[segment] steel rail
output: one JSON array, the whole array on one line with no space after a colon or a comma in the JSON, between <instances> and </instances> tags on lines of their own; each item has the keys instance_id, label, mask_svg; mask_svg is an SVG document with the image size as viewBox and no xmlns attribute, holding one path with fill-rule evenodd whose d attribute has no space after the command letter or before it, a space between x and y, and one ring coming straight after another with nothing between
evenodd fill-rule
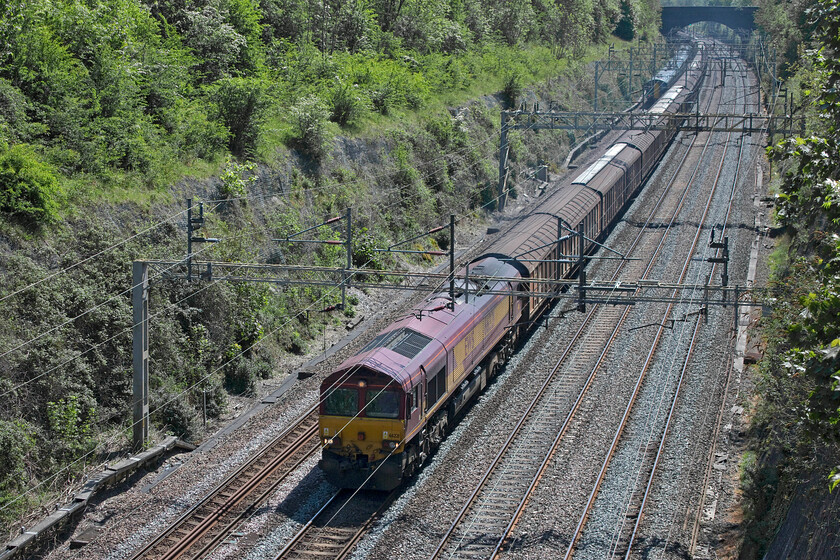
<instances>
[{"instance_id":1,"label":"steel rail","mask_svg":"<svg viewBox=\"0 0 840 560\"><path fill-rule=\"evenodd\" d=\"M224 526L215 531L215 535L206 542L192 557L197 558L203 558L210 552L228 535L232 532L235 527L252 512L255 506L267 500L285 478L289 474L299 467L315 453L320 449L320 441L316 440L319 445L314 445L310 451L305 453L289 465L289 469L284 475L270 484L257 496L252 499L250 505L231 517ZM290 457L308 443L314 443L313 438L317 438L317 425L308 433L309 441L301 440L300 445L288 451ZM279 468L285 461L278 460L271 469ZM255 482L248 486L254 491L259 483ZM243 499L250 496L250 492L240 494ZM266 477L272 474L266 469ZM221 519L215 523L221 526Z\"/></svg>"},{"instance_id":2,"label":"steel rail","mask_svg":"<svg viewBox=\"0 0 840 560\"><path fill-rule=\"evenodd\" d=\"M718 440L725 415L725 408L733 378L733 374L735 370L733 362L729 360L727 364L726 380L724 384L723 392L710 441L712 442L707 457L701 492L695 512L688 549L690 555L694 556L697 544L702 517L704 513L707 494L706 490L709 486L714 463ZM682 530L685 530L688 520L689 512L687 511ZM758 95L757 104L760 105L760 95ZM733 348L735 343L732 339Z\"/></svg>"},{"instance_id":3,"label":"steel rail","mask_svg":"<svg viewBox=\"0 0 840 560\"><path fill-rule=\"evenodd\" d=\"M567 560L573 555L577 541L581 536L585 525L605 477L609 465L615 453L647 374L653 362L654 356L664 333L665 323L673 310L674 304L669 302L659 322L660 325L652 342L621 419L613 437L610 447L603 461L595 482L574 532L564 557ZM714 196L716 192L726 153L729 148L729 144L727 140L724 153L721 157L714 184L708 196L702 216L698 224L691 246L687 252L679 278L679 282L683 281L693 261L693 256L698 244ZM688 182L693 183L701 166L701 155ZM711 133L706 140L706 147L711 140Z\"/></svg>"},{"instance_id":4,"label":"steel rail","mask_svg":"<svg viewBox=\"0 0 840 560\"><path fill-rule=\"evenodd\" d=\"M571 419L571 415L567 419L549 451L546 455L528 491L523 498L513 518L506 529L503 537L499 540L491 558L496 558L508 536L513 530L524 510L529 499L536 487L555 452L557 446L562 438L568 423ZM656 258L663 247L665 239L669 234L672 226L683 205L690 183L687 183L680 200L671 217L661 237L654 254L644 272L644 278L648 275ZM688 146L677 168L682 167L691 151L692 146ZM668 188L672 185L676 178L676 173L670 180ZM651 212L651 216L658 211L659 201L656 206ZM632 251L641 235L640 233L630 250ZM702 153L708 148L709 142L708 138ZM622 318L622 322L629 311L629 307Z\"/></svg>"},{"instance_id":5,"label":"steel rail","mask_svg":"<svg viewBox=\"0 0 840 560\"><path fill-rule=\"evenodd\" d=\"M679 398L686 372L688 368L700 328L701 321L697 321L694 325L690 343L680 372L680 376L674 393L660 440L650 471L633 528L627 543L627 549L624 556L625 560L629 559L648 499L656 472L660 462ZM744 156L743 141L738 146L738 162L735 170L735 174L727 203L726 215L723 221L723 229L721 236L725 235L731 213ZM715 273L718 265L714 262L708 275L710 279ZM728 391L728 382L725 390Z\"/></svg>"},{"instance_id":6,"label":"steel rail","mask_svg":"<svg viewBox=\"0 0 840 560\"><path fill-rule=\"evenodd\" d=\"M341 527L329 525L343 508L356 497L358 490L341 489L332 496L303 526L272 559L279 560L283 558L311 558L341 560L348 557L358 542L368 531L372 525L390 505L398 494L398 490L378 496L374 512L366 511L359 515L359 519L351 521L349 528L347 521L343 521Z\"/></svg>"},{"instance_id":7,"label":"steel rail","mask_svg":"<svg viewBox=\"0 0 840 560\"><path fill-rule=\"evenodd\" d=\"M716 446L714 444L718 439L725 414L725 405L732 379L732 374L734 370L732 362L730 361L727 373L727 377L721 402L718 412L713 432L710 441L714 443L710 448L706 463L700 495L692 527L688 550L693 559L696 548L699 534L701 520L705 509L706 490L709 486L711 478L714 463ZM687 511L684 526L688 523L688 513Z\"/></svg>"},{"instance_id":8,"label":"steel rail","mask_svg":"<svg viewBox=\"0 0 840 560\"><path fill-rule=\"evenodd\" d=\"M323 512L335 502L336 502L345 490L339 490L333 495L327 501L292 538L274 558L277 559L284 557L303 537L309 529Z\"/></svg>"},{"instance_id":9,"label":"steel rail","mask_svg":"<svg viewBox=\"0 0 840 560\"><path fill-rule=\"evenodd\" d=\"M517 509L515 514L493 552L490 558L495 558L499 553L504 543L517 524L529 500L555 453L556 449L572 418L572 414L570 413L543 461L528 490ZM668 236L675 220L681 210L690 185L687 184L677 206L674 210L667 226L664 230L655 251L644 272L643 279L650 273L653 265L664 245L664 241ZM683 165L691 151L691 145L682 156L679 167ZM629 313L628 307L621 318L621 324ZM676 173L669 184L669 189L676 177ZM658 205L652 210L651 215L658 210ZM704 151L709 146L707 141ZM642 236L641 231L637 240ZM634 249L636 241L630 251ZM582 399L582 393L579 398Z\"/></svg>"},{"instance_id":10,"label":"steel rail","mask_svg":"<svg viewBox=\"0 0 840 560\"><path fill-rule=\"evenodd\" d=\"M439 557L454 532L455 528L460 524L470 507L474 502L507 451L512 441L524 426L530 414L534 410L544 394L546 389L553 380L560 367L567 357L596 313L597 308L591 308L581 325L557 362L514 428L512 429L508 438L490 464L478 485L459 512L430 558L433 560ZM580 401L583 391L577 400ZM586 387L590 386L588 381Z\"/></svg>"},{"instance_id":11,"label":"steel rail","mask_svg":"<svg viewBox=\"0 0 840 560\"><path fill-rule=\"evenodd\" d=\"M260 493L256 500L264 500L287 475L303 461L320 448L320 442L317 438L317 407L313 407L276 438L267 444L248 461L218 484L215 488L174 522L162 533L130 557L134 560L141 558L172 559L187 556L197 541L224 523L223 527L191 557L196 557L218 542L237 521L257 502L253 501L242 509L241 504L273 474L295 457L297 453L304 451L304 456L293 461L289 469ZM316 443L310 450L304 449L307 443ZM214 503L220 496L224 498L220 503ZM260 466L260 462L267 459L267 463ZM237 505L242 511L236 511Z\"/></svg>"}]
</instances>

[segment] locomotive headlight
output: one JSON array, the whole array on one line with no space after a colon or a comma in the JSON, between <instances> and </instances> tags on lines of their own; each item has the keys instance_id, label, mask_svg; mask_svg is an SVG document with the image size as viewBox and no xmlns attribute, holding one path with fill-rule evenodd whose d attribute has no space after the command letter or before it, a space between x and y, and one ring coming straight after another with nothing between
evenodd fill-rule
<instances>
[{"instance_id":1,"label":"locomotive headlight","mask_svg":"<svg viewBox=\"0 0 840 560\"><path fill-rule=\"evenodd\" d=\"M385 449L389 450L393 450L397 448L398 443L394 441L383 441L381 446Z\"/></svg>"}]
</instances>

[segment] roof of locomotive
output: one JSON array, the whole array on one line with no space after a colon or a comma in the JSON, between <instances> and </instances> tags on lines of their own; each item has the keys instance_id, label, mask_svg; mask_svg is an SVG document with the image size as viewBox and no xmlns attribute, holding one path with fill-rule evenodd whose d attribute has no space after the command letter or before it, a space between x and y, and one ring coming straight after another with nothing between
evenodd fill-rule
<instances>
[{"instance_id":1,"label":"roof of locomotive","mask_svg":"<svg viewBox=\"0 0 840 560\"><path fill-rule=\"evenodd\" d=\"M463 278L459 283L460 296L456 297L454 310L449 307L450 299L446 292L435 293L419 308L384 329L358 353L344 361L324 383L334 383L333 376L341 376L349 370L361 369L370 370L394 379L406 391L410 390L417 381L421 365L428 367L440 360L442 352L456 343L465 335L463 327L479 316L483 316L496 300L505 296L489 294L482 295L481 290L485 288L492 289L497 283L490 281L478 285L470 279L469 303L465 300L463 292L464 282ZM469 265L470 276L512 278L521 276L516 267L490 255L478 259Z\"/></svg>"}]
</instances>

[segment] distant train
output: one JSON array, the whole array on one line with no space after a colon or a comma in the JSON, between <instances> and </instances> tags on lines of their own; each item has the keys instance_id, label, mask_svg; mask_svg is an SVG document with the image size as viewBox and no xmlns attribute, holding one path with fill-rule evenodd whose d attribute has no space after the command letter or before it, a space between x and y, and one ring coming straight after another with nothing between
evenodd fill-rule
<instances>
[{"instance_id":1,"label":"distant train","mask_svg":"<svg viewBox=\"0 0 840 560\"><path fill-rule=\"evenodd\" d=\"M649 106L657 100L674 85L677 79L684 74L688 62L693 59L692 55L695 49L694 45L682 45L661 70L649 80L645 84L643 88L644 102L645 106Z\"/></svg>"},{"instance_id":2,"label":"distant train","mask_svg":"<svg viewBox=\"0 0 840 560\"><path fill-rule=\"evenodd\" d=\"M369 344L334 370L321 384L319 427L323 448L320 466L329 481L339 487L391 490L415 472L450 430L456 417L502 368L527 330L546 308L557 287L539 280L566 278L574 273L573 265L561 261L561 255L578 254L578 240L567 236L561 243L563 228L582 229L589 240L604 238L615 220L652 171L677 131L669 130L628 131L597 160L574 179L557 187L539 210L523 218L485 253L459 272L454 304L446 291L432 295L421 308L382 330ZM663 94L649 110L655 114L685 112L696 97L705 73L703 49L699 49L686 67L686 78ZM595 248L590 240L584 248L588 253ZM479 283L467 278L482 278Z\"/></svg>"}]
</instances>

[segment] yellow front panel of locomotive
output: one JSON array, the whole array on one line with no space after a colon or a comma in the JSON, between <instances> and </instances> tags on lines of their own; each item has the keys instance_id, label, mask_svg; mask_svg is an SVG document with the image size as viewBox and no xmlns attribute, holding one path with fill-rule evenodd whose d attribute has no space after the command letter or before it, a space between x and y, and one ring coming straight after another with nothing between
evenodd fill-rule
<instances>
[{"instance_id":1,"label":"yellow front panel of locomotive","mask_svg":"<svg viewBox=\"0 0 840 560\"><path fill-rule=\"evenodd\" d=\"M371 462L383 459L391 454L403 451L403 440L405 433L403 421L394 419L357 418L333 416L320 416L319 421L319 432L322 445L343 456L355 458L356 455L365 454ZM382 442L394 442L396 447L385 446ZM335 445L335 437L341 438L340 446Z\"/></svg>"}]
</instances>

